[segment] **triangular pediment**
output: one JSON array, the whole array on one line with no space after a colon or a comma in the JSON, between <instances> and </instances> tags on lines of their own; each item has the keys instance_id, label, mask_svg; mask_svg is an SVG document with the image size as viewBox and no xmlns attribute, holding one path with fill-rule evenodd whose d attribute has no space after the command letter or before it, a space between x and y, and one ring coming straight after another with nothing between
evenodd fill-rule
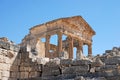
<instances>
[{"instance_id":1,"label":"triangular pediment","mask_svg":"<svg viewBox=\"0 0 120 80\"><path fill-rule=\"evenodd\" d=\"M71 28L69 29L85 32L83 31L90 33L92 33L92 35L95 35L95 32L84 19L80 16L74 16L72 17L62 18L47 22L46 23L35 26L30 29L32 31L33 30L34 32L34 28L36 30L41 30L45 31L45 29L46 29L50 30L61 26L61 25L67 28ZM46 27L48 28L45 28Z\"/></svg>"},{"instance_id":2,"label":"triangular pediment","mask_svg":"<svg viewBox=\"0 0 120 80\"><path fill-rule=\"evenodd\" d=\"M69 25L69 23L72 27L73 25L73 29L74 28L81 31L81 30L84 31L89 31L93 33L94 36L95 32L85 20L80 16L74 16L72 17L64 18L61 20L67 24L65 25Z\"/></svg>"}]
</instances>

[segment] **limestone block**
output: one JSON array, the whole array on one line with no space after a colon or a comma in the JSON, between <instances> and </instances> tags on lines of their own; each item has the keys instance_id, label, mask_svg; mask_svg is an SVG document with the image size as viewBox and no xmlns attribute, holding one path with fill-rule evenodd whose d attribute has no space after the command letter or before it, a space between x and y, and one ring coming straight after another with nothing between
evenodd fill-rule
<instances>
[{"instance_id":1,"label":"limestone block","mask_svg":"<svg viewBox=\"0 0 120 80\"><path fill-rule=\"evenodd\" d=\"M48 62L43 66L48 67L54 67L52 68L57 67L58 69L59 66L56 62L52 61Z\"/></svg>"},{"instance_id":2,"label":"limestone block","mask_svg":"<svg viewBox=\"0 0 120 80\"><path fill-rule=\"evenodd\" d=\"M19 65L22 66L29 67L31 65L28 63L23 62Z\"/></svg>"},{"instance_id":3,"label":"limestone block","mask_svg":"<svg viewBox=\"0 0 120 80\"><path fill-rule=\"evenodd\" d=\"M120 51L119 51L116 53L118 57L119 55L120 57Z\"/></svg>"},{"instance_id":4,"label":"limestone block","mask_svg":"<svg viewBox=\"0 0 120 80\"><path fill-rule=\"evenodd\" d=\"M2 77L2 80L9 80L9 77Z\"/></svg>"},{"instance_id":5,"label":"limestone block","mask_svg":"<svg viewBox=\"0 0 120 80\"><path fill-rule=\"evenodd\" d=\"M60 75L60 73L59 69L54 70L50 69L49 70L45 70L45 72L43 69L42 76L56 76Z\"/></svg>"},{"instance_id":6,"label":"limestone block","mask_svg":"<svg viewBox=\"0 0 120 80\"><path fill-rule=\"evenodd\" d=\"M20 59L16 59L18 58L14 59L14 62L12 59L11 64L15 66L22 65L20 63Z\"/></svg>"},{"instance_id":7,"label":"limestone block","mask_svg":"<svg viewBox=\"0 0 120 80\"><path fill-rule=\"evenodd\" d=\"M15 52L19 52L20 48L20 46L16 45L14 45L14 50Z\"/></svg>"},{"instance_id":8,"label":"limestone block","mask_svg":"<svg viewBox=\"0 0 120 80\"><path fill-rule=\"evenodd\" d=\"M2 55L2 49L0 47L0 55Z\"/></svg>"},{"instance_id":9,"label":"limestone block","mask_svg":"<svg viewBox=\"0 0 120 80\"><path fill-rule=\"evenodd\" d=\"M120 80L120 76L108 76L110 77L106 77L106 80Z\"/></svg>"},{"instance_id":10,"label":"limestone block","mask_svg":"<svg viewBox=\"0 0 120 80\"><path fill-rule=\"evenodd\" d=\"M73 60L69 59L64 59L60 60L60 65L63 66L70 66L71 65Z\"/></svg>"},{"instance_id":11,"label":"limestone block","mask_svg":"<svg viewBox=\"0 0 120 80\"><path fill-rule=\"evenodd\" d=\"M34 77L38 77L42 74L39 72L35 71L33 72L29 72L29 78Z\"/></svg>"},{"instance_id":12,"label":"limestone block","mask_svg":"<svg viewBox=\"0 0 120 80\"><path fill-rule=\"evenodd\" d=\"M13 66L10 67L10 71L14 71L17 72L18 70L18 66L11 65Z\"/></svg>"},{"instance_id":13,"label":"limestone block","mask_svg":"<svg viewBox=\"0 0 120 80\"><path fill-rule=\"evenodd\" d=\"M3 69L3 63L0 63L0 71L4 70Z\"/></svg>"},{"instance_id":14,"label":"limestone block","mask_svg":"<svg viewBox=\"0 0 120 80\"><path fill-rule=\"evenodd\" d=\"M1 65L2 69L2 70L6 71L10 70L11 65L9 64L3 64Z\"/></svg>"},{"instance_id":15,"label":"limestone block","mask_svg":"<svg viewBox=\"0 0 120 80\"><path fill-rule=\"evenodd\" d=\"M100 72L101 68L100 70L100 67L95 67L95 71L98 72Z\"/></svg>"},{"instance_id":16,"label":"limestone block","mask_svg":"<svg viewBox=\"0 0 120 80\"><path fill-rule=\"evenodd\" d=\"M20 77L21 79L28 78L28 76L29 72L20 72Z\"/></svg>"},{"instance_id":17,"label":"limestone block","mask_svg":"<svg viewBox=\"0 0 120 80\"><path fill-rule=\"evenodd\" d=\"M40 64L47 64L45 63L49 62L49 58L37 58L37 63Z\"/></svg>"},{"instance_id":18,"label":"limestone block","mask_svg":"<svg viewBox=\"0 0 120 80\"><path fill-rule=\"evenodd\" d=\"M17 72L13 71L10 71L10 77L13 78L18 78L19 76L19 72L15 71Z\"/></svg>"},{"instance_id":19,"label":"limestone block","mask_svg":"<svg viewBox=\"0 0 120 80\"><path fill-rule=\"evenodd\" d=\"M9 50L10 48L10 44L6 42L0 41L0 46L1 48Z\"/></svg>"},{"instance_id":20,"label":"limestone block","mask_svg":"<svg viewBox=\"0 0 120 80\"><path fill-rule=\"evenodd\" d=\"M102 56L101 55L100 60L104 63L107 58L106 56Z\"/></svg>"},{"instance_id":21,"label":"limestone block","mask_svg":"<svg viewBox=\"0 0 120 80\"><path fill-rule=\"evenodd\" d=\"M118 68L118 66L116 65L103 65L105 66L101 66L100 69L102 71L113 70Z\"/></svg>"},{"instance_id":22,"label":"limestone block","mask_svg":"<svg viewBox=\"0 0 120 80\"><path fill-rule=\"evenodd\" d=\"M4 63L9 64L11 64L11 59L7 57L5 57L3 58L4 62Z\"/></svg>"},{"instance_id":23,"label":"limestone block","mask_svg":"<svg viewBox=\"0 0 120 80\"><path fill-rule=\"evenodd\" d=\"M32 68L31 67L27 67L21 66L20 69L20 71L24 72L28 72L32 70Z\"/></svg>"},{"instance_id":24,"label":"limestone block","mask_svg":"<svg viewBox=\"0 0 120 80\"><path fill-rule=\"evenodd\" d=\"M53 58L55 59L50 59L50 61L58 65L60 64L60 59L58 58Z\"/></svg>"},{"instance_id":25,"label":"limestone block","mask_svg":"<svg viewBox=\"0 0 120 80\"><path fill-rule=\"evenodd\" d=\"M87 60L74 60L72 63L73 66L82 66L91 64L91 61Z\"/></svg>"},{"instance_id":26,"label":"limestone block","mask_svg":"<svg viewBox=\"0 0 120 80\"><path fill-rule=\"evenodd\" d=\"M112 70L107 70L109 71L105 71L105 76L109 77L110 76L115 76L115 75Z\"/></svg>"},{"instance_id":27,"label":"limestone block","mask_svg":"<svg viewBox=\"0 0 120 80\"><path fill-rule=\"evenodd\" d=\"M10 58L10 59L14 57L14 55L15 55L13 51L8 51L6 55L6 57Z\"/></svg>"},{"instance_id":28,"label":"limestone block","mask_svg":"<svg viewBox=\"0 0 120 80\"><path fill-rule=\"evenodd\" d=\"M31 66L31 71L41 71L41 65L37 65L35 66Z\"/></svg>"},{"instance_id":29,"label":"limestone block","mask_svg":"<svg viewBox=\"0 0 120 80\"><path fill-rule=\"evenodd\" d=\"M88 72L89 68L86 64L85 66L76 66L66 67L62 68L62 73L65 74L74 74L84 72Z\"/></svg>"},{"instance_id":30,"label":"limestone block","mask_svg":"<svg viewBox=\"0 0 120 80\"><path fill-rule=\"evenodd\" d=\"M87 80L82 76L78 76L73 80Z\"/></svg>"},{"instance_id":31,"label":"limestone block","mask_svg":"<svg viewBox=\"0 0 120 80\"><path fill-rule=\"evenodd\" d=\"M0 80L2 79L2 71L0 71Z\"/></svg>"},{"instance_id":32,"label":"limestone block","mask_svg":"<svg viewBox=\"0 0 120 80\"><path fill-rule=\"evenodd\" d=\"M106 50L105 53L109 53L113 50Z\"/></svg>"},{"instance_id":33,"label":"limestone block","mask_svg":"<svg viewBox=\"0 0 120 80\"><path fill-rule=\"evenodd\" d=\"M90 69L90 72L93 73L95 72L95 67L94 67Z\"/></svg>"},{"instance_id":34,"label":"limestone block","mask_svg":"<svg viewBox=\"0 0 120 80\"><path fill-rule=\"evenodd\" d=\"M93 66L91 67L99 67L104 65L104 63L99 59L101 58L97 58L94 63L93 61L91 65Z\"/></svg>"},{"instance_id":35,"label":"limestone block","mask_svg":"<svg viewBox=\"0 0 120 80\"><path fill-rule=\"evenodd\" d=\"M0 55L0 63L3 63L4 62L3 55Z\"/></svg>"},{"instance_id":36,"label":"limestone block","mask_svg":"<svg viewBox=\"0 0 120 80\"><path fill-rule=\"evenodd\" d=\"M7 80L17 80L17 78L10 78Z\"/></svg>"},{"instance_id":37,"label":"limestone block","mask_svg":"<svg viewBox=\"0 0 120 80\"><path fill-rule=\"evenodd\" d=\"M117 52L118 50L118 48L117 47L113 47L112 51Z\"/></svg>"},{"instance_id":38,"label":"limestone block","mask_svg":"<svg viewBox=\"0 0 120 80\"><path fill-rule=\"evenodd\" d=\"M113 65L120 64L120 56L116 56L109 58L105 60L105 64L108 65Z\"/></svg>"},{"instance_id":39,"label":"limestone block","mask_svg":"<svg viewBox=\"0 0 120 80\"><path fill-rule=\"evenodd\" d=\"M10 71L3 71L2 73L2 77L9 77L10 75Z\"/></svg>"}]
</instances>

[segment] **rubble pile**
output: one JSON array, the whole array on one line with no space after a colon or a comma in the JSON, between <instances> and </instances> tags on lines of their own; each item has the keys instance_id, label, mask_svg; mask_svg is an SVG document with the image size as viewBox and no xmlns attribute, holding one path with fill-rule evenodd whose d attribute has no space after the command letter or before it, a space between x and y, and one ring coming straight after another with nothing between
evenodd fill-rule
<instances>
[{"instance_id":1,"label":"rubble pile","mask_svg":"<svg viewBox=\"0 0 120 80\"><path fill-rule=\"evenodd\" d=\"M0 80L19 80L17 79L24 80L120 80L120 48L116 47L115 47L111 50L106 50L104 54L102 55L98 55L90 59L67 59L55 58L51 59L47 58L31 57L30 56L31 53L27 52L26 48L22 47L18 46L20 45L15 45L14 43L10 41L6 38L0 38Z\"/></svg>"}]
</instances>

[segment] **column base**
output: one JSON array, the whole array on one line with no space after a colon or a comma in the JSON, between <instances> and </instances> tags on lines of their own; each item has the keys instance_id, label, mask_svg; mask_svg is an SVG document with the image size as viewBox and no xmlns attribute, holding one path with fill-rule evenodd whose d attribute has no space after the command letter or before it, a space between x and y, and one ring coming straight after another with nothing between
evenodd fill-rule
<instances>
[{"instance_id":1,"label":"column base","mask_svg":"<svg viewBox=\"0 0 120 80\"><path fill-rule=\"evenodd\" d=\"M88 57L92 57L92 54L88 54Z\"/></svg>"}]
</instances>

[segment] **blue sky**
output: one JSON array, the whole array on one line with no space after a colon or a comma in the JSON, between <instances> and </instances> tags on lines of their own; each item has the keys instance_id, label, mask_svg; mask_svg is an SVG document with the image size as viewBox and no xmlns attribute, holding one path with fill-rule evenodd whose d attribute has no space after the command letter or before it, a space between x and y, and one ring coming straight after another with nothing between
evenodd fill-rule
<instances>
[{"instance_id":1,"label":"blue sky","mask_svg":"<svg viewBox=\"0 0 120 80\"><path fill-rule=\"evenodd\" d=\"M93 54L102 54L107 49L112 49L113 46L115 46L119 47L120 45L120 4L120 0L78 0L0 0L0 37L8 37L8 38L16 43L20 43L24 36L28 34L30 28L36 25L52 20L63 17L68 17L77 15L81 15L96 32L96 34L93 38Z\"/></svg>"}]
</instances>

